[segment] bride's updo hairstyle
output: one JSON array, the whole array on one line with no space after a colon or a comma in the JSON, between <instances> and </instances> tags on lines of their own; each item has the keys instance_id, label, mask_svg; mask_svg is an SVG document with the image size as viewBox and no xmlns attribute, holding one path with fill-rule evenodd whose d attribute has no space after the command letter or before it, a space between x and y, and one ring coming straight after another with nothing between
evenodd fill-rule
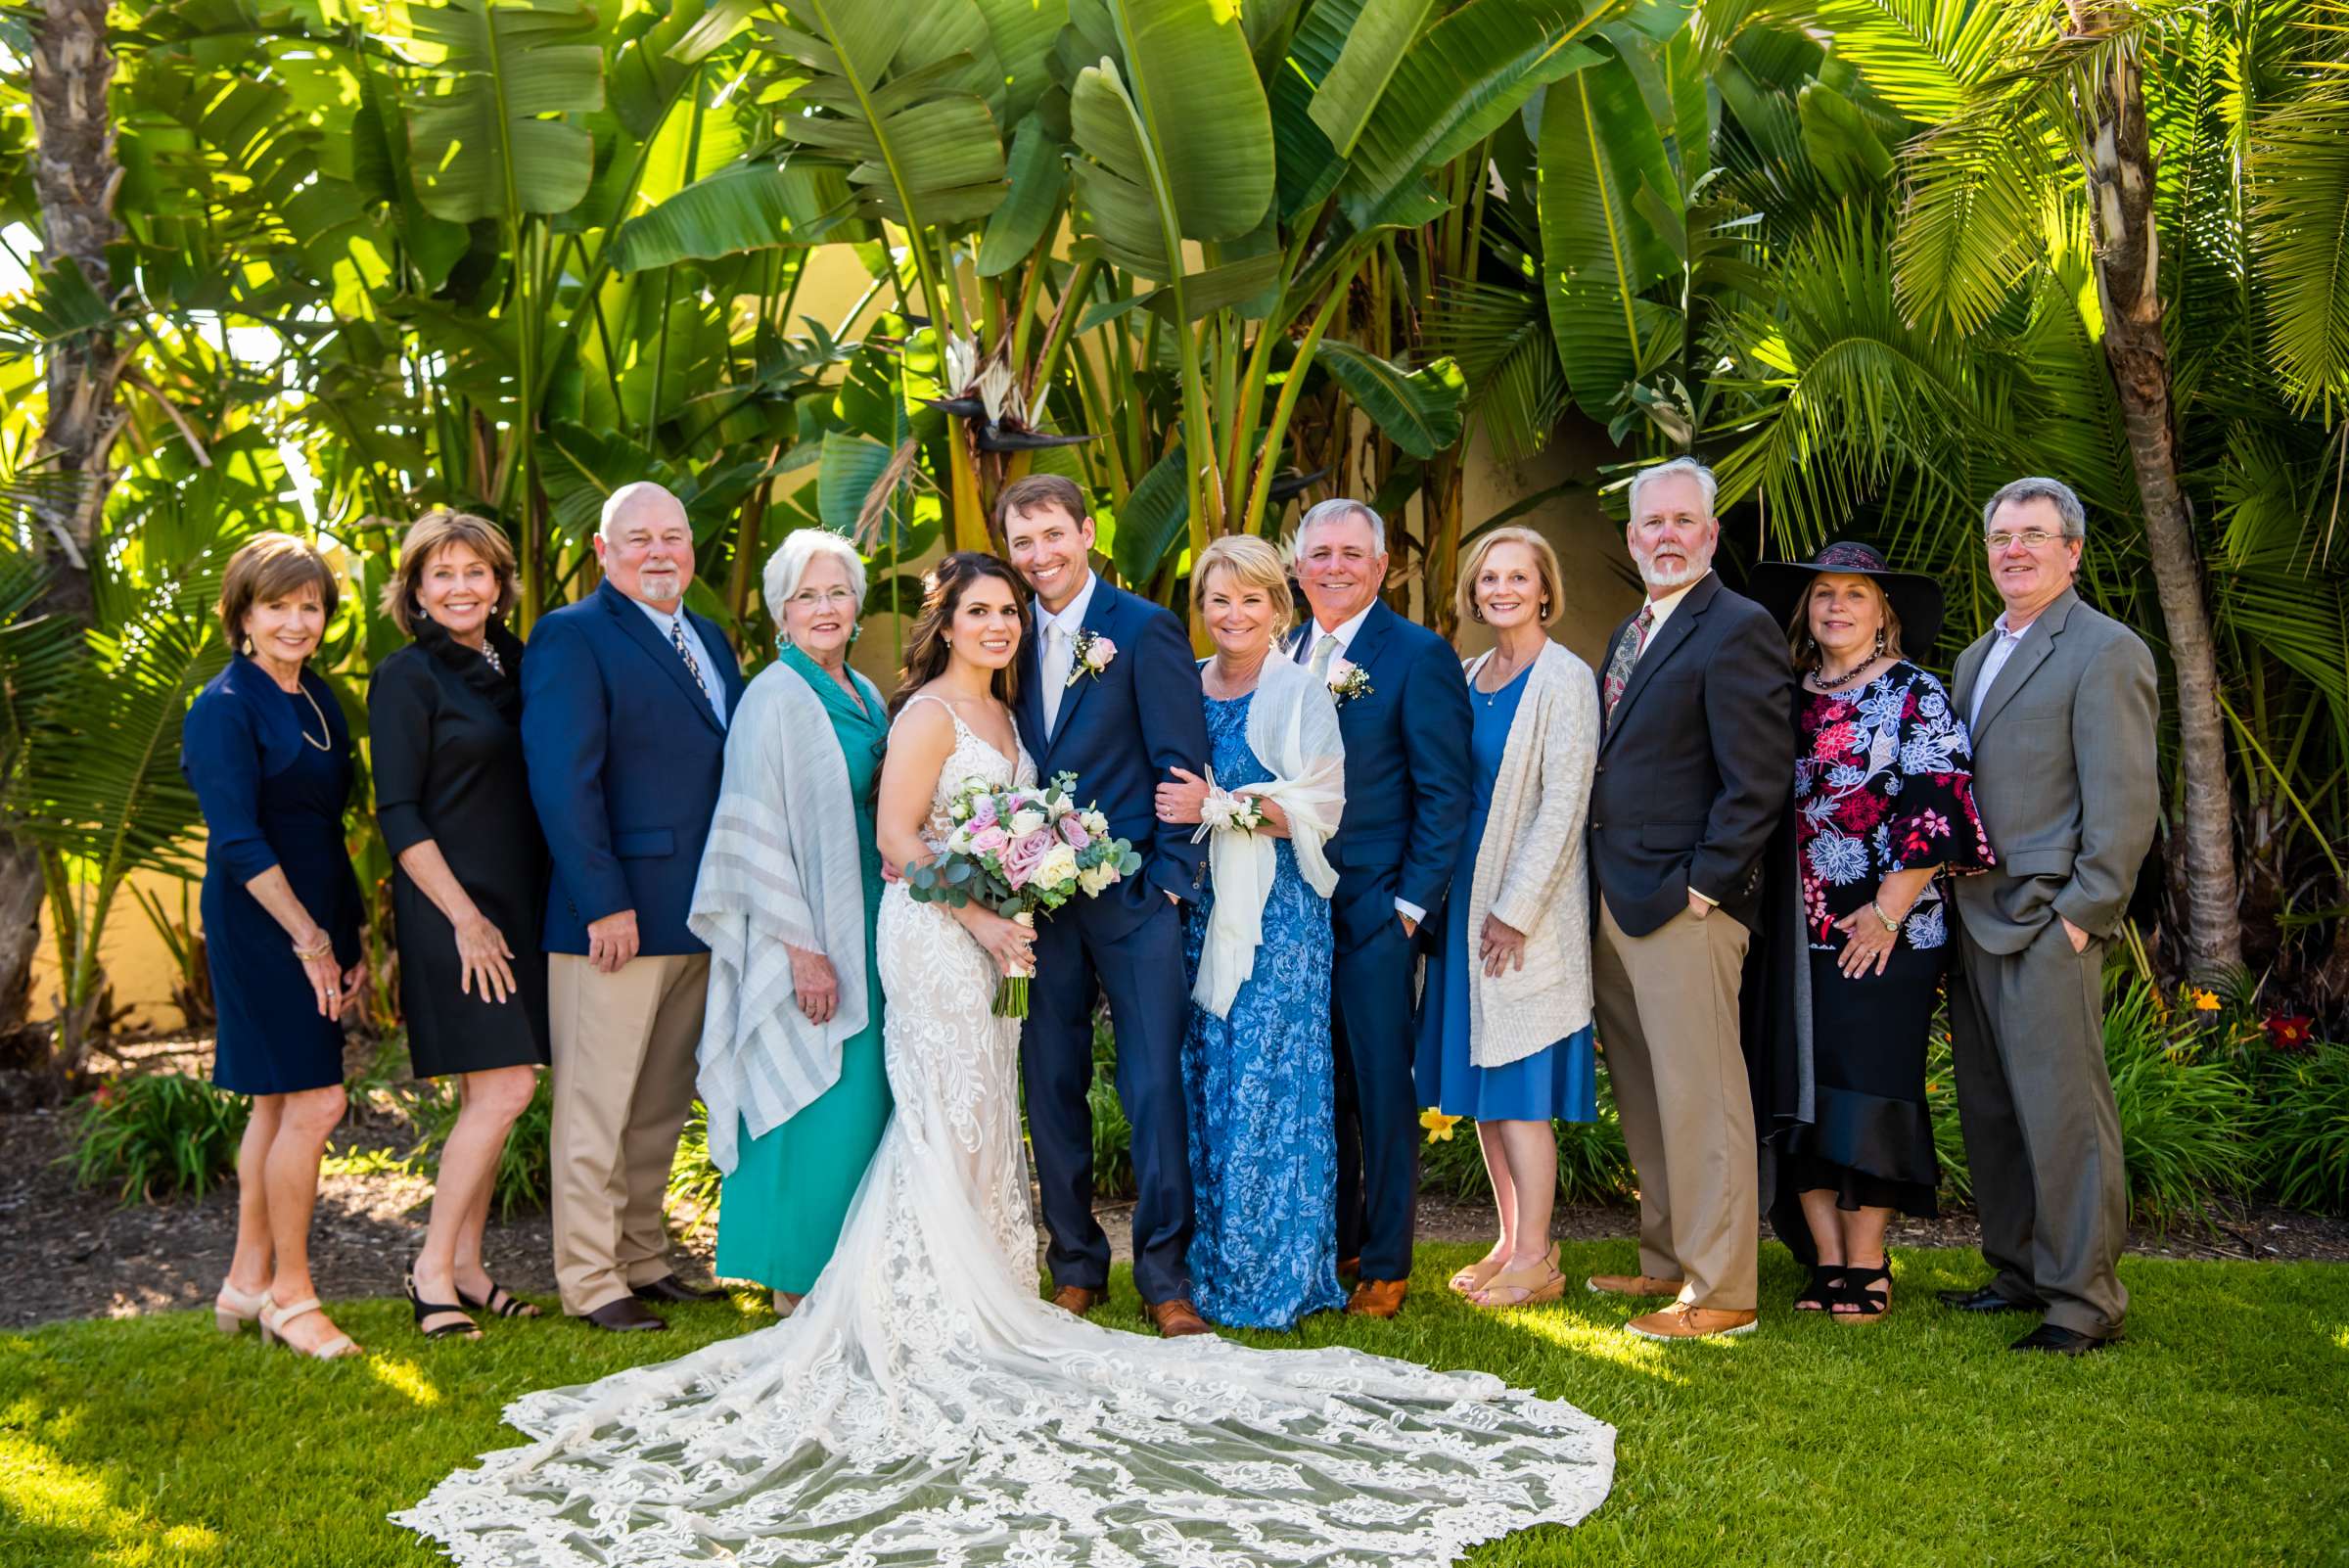
<instances>
[{"instance_id":1,"label":"bride's updo hairstyle","mask_svg":"<svg viewBox=\"0 0 2349 1568\"><path fill-rule=\"evenodd\" d=\"M944 556L925 578L922 607L908 636L900 680L889 703L889 715L893 721L912 695L944 672L952 657L947 635L963 599L980 580L994 579L1007 586L1022 617L1022 637L1027 635L1031 592L1012 567L994 555L978 551L961 551ZM992 674L991 693L1008 708L1015 702L1020 662L1018 657Z\"/></svg>"}]
</instances>

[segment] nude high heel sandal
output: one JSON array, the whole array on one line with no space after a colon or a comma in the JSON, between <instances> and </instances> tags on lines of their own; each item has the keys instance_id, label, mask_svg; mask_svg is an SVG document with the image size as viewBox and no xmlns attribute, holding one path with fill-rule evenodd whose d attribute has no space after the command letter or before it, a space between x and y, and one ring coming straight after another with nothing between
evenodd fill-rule
<instances>
[{"instance_id":1,"label":"nude high heel sandal","mask_svg":"<svg viewBox=\"0 0 2349 1568\"><path fill-rule=\"evenodd\" d=\"M265 1300L259 1315L263 1344L285 1344L289 1350L299 1350L284 1335L285 1324L310 1313L321 1311L321 1302L314 1296L282 1308ZM315 1359L327 1360L359 1354L359 1349L346 1334L339 1334L314 1351L303 1353Z\"/></svg>"},{"instance_id":2,"label":"nude high heel sandal","mask_svg":"<svg viewBox=\"0 0 2349 1568\"><path fill-rule=\"evenodd\" d=\"M266 1292L247 1293L224 1281L214 1301L215 1325L221 1333L233 1335L239 1333L247 1324L255 1322L267 1303Z\"/></svg>"}]
</instances>

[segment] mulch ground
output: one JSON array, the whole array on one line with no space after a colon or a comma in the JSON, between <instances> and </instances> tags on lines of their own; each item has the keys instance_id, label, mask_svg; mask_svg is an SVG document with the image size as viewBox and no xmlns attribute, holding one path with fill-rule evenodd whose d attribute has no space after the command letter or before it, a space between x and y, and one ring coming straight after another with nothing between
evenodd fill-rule
<instances>
[{"instance_id":1,"label":"mulch ground","mask_svg":"<svg viewBox=\"0 0 2349 1568\"><path fill-rule=\"evenodd\" d=\"M217 1288L233 1247L237 1199L233 1179L198 1200L125 1205L116 1190L76 1187L66 1162L73 1117L69 1109L0 1110L0 1253L11 1261L9 1289L0 1295L0 1330L69 1318L133 1315L202 1306ZM324 1176L312 1232L313 1275L327 1299L395 1295L423 1234L431 1184L418 1177L381 1172ZM2169 1258L2349 1262L2349 1222L2249 1205L2224 1211L2211 1225L2133 1230L2131 1251ZM519 1213L490 1226L487 1248L491 1272L518 1292L551 1299L554 1290L548 1222L543 1213ZM410 1132L388 1101L358 1102L331 1143L335 1153L406 1150ZM1419 1236L1430 1241L1475 1241L1492 1235L1490 1210L1429 1194L1419 1203ZM1560 1210L1553 1228L1560 1238L1579 1242L1635 1235L1636 1216L1628 1207L1579 1206ZM1894 1246L1971 1248L1979 1239L1971 1213L1954 1212L1930 1222L1901 1222L1891 1234ZM119 1065L202 1072L209 1066L204 1040L163 1040L118 1046ZM713 1238L706 1227L675 1240L680 1272L707 1275ZM1129 1205L1105 1201L1098 1209L1120 1262L1128 1261ZM358 1078L375 1058L372 1043L353 1043L350 1073Z\"/></svg>"}]
</instances>

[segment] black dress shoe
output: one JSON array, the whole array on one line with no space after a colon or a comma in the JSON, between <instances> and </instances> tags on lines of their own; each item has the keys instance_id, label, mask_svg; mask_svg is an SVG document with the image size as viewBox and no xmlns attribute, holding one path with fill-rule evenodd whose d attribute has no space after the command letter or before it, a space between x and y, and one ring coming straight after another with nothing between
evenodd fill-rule
<instances>
[{"instance_id":1,"label":"black dress shoe","mask_svg":"<svg viewBox=\"0 0 2349 1568\"><path fill-rule=\"evenodd\" d=\"M633 1287L632 1295L639 1301L676 1303L709 1303L726 1299L727 1292L716 1288L703 1289L689 1286L673 1273L649 1283Z\"/></svg>"},{"instance_id":2,"label":"black dress shoe","mask_svg":"<svg viewBox=\"0 0 2349 1568\"><path fill-rule=\"evenodd\" d=\"M580 1315L580 1320L597 1329L615 1332L636 1332L665 1331L669 1325L631 1297L623 1297Z\"/></svg>"},{"instance_id":3,"label":"black dress shoe","mask_svg":"<svg viewBox=\"0 0 2349 1568\"><path fill-rule=\"evenodd\" d=\"M2009 1350L2019 1352L2042 1352L2076 1357L2103 1349L2115 1339L2085 1334L2049 1323L2045 1323L2011 1344Z\"/></svg>"},{"instance_id":4,"label":"black dress shoe","mask_svg":"<svg viewBox=\"0 0 2349 1568\"><path fill-rule=\"evenodd\" d=\"M1937 1292L1937 1298L1944 1305L1954 1310L1975 1314L2027 1313L2038 1309L2004 1296L1989 1284L1965 1290L1944 1290Z\"/></svg>"}]
</instances>

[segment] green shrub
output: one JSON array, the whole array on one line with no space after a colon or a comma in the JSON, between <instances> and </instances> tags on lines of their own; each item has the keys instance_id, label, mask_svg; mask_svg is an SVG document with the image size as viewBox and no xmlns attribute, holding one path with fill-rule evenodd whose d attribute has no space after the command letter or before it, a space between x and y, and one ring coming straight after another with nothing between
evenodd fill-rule
<instances>
[{"instance_id":1,"label":"green shrub","mask_svg":"<svg viewBox=\"0 0 2349 1568\"><path fill-rule=\"evenodd\" d=\"M2252 1119L2249 1087L2224 1060L2203 1059L2198 1023L2165 1008L2158 994L2141 976L2108 973L2104 998L2103 1044L2118 1113L2132 1207L2156 1223L2183 1218L2207 1218L2213 1198L2248 1188L2253 1145L2244 1136Z\"/></svg>"},{"instance_id":2,"label":"green shrub","mask_svg":"<svg viewBox=\"0 0 2349 1568\"><path fill-rule=\"evenodd\" d=\"M2349 1213L2349 1045L2321 1044L2310 1055L2288 1058L2288 1064L2272 1067L2259 1084L2258 1148L2263 1186L2283 1206L2339 1215Z\"/></svg>"},{"instance_id":3,"label":"green shrub","mask_svg":"<svg viewBox=\"0 0 2349 1568\"><path fill-rule=\"evenodd\" d=\"M664 1209L672 1216L682 1216L690 1228L698 1230L716 1224L723 1176L710 1157L708 1139L708 1115L706 1106L698 1098L693 1101L677 1146L667 1185Z\"/></svg>"},{"instance_id":4,"label":"green shrub","mask_svg":"<svg viewBox=\"0 0 2349 1568\"><path fill-rule=\"evenodd\" d=\"M1590 1123L1555 1123L1559 1203L1613 1203L1629 1199L1635 1187L1610 1085L1602 1072L1599 1082L1597 1119ZM1448 1129L1432 1127L1421 1142L1421 1187L1466 1201L1490 1199L1492 1188L1473 1123L1464 1119Z\"/></svg>"},{"instance_id":5,"label":"green shrub","mask_svg":"<svg viewBox=\"0 0 2349 1568\"><path fill-rule=\"evenodd\" d=\"M117 1181L122 1201L157 1200L182 1194L198 1197L234 1171L251 1102L197 1079L171 1073L119 1079L101 1085L80 1103L74 1150L69 1157L76 1181L84 1187Z\"/></svg>"},{"instance_id":6,"label":"green shrub","mask_svg":"<svg viewBox=\"0 0 2349 1568\"><path fill-rule=\"evenodd\" d=\"M1953 1051L1946 1003L1935 1019L1928 1039L1926 1063L1927 1101L1940 1176L1939 1191L1943 1202L1963 1205L1971 1202L1970 1171L1958 1109Z\"/></svg>"},{"instance_id":7,"label":"green shrub","mask_svg":"<svg viewBox=\"0 0 2349 1568\"><path fill-rule=\"evenodd\" d=\"M501 1221L519 1210L542 1209L549 1199L551 1159L551 1075L541 1072L531 1099L510 1129L496 1168L491 1197ZM407 1157L411 1168L437 1177L439 1156L461 1113L460 1091L456 1080L434 1080L408 1084L393 1090L414 1130L415 1139Z\"/></svg>"}]
</instances>

